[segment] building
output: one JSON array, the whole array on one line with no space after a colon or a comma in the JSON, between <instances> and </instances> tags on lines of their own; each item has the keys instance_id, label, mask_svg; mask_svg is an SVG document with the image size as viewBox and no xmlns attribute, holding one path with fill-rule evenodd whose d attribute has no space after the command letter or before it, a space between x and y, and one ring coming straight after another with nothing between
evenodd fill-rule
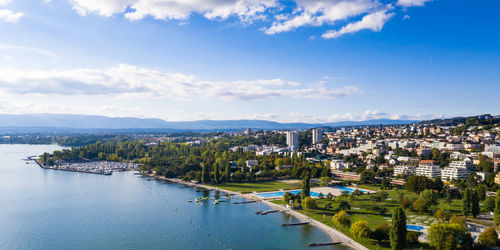
<instances>
[{"instance_id":1,"label":"building","mask_svg":"<svg viewBox=\"0 0 500 250\"><path fill-rule=\"evenodd\" d=\"M246 161L246 165L250 170L250 171L258 165L258 160L248 160Z\"/></svg>"},{"instance_id":2,"label":"building","mask_svg":"<svg viewBox=\"0 0 500 250\"><path fill-rule=\"evenodd\" d=\"M441 169L439 166L435 165L435 161L433 160L420 160L419 165L416 169L416 175L424 176L433 179L441 176Z\"/></svg>"},{"instance_id":3,"label":"building","mask_svg":"<svg viewBox=\"0 0 500 250\"><path fill-rule=\"evenodd\" d=\"M313 146L315 144L321 143L322 139L322 133L320 128L316 128L312 130L312 142Z\"/></svg>"},{"instance_id":4,"label":"building","mask_svg":"<svg viewBox=\"0 0 500 250\"><path fill-rule=\"evenodd\" d=\"M476 166L475 166L470 158L467 158L462 161L452 161L449 165L449 167L458 168L465 168L469 171L473 171L476 170Z\"/></svg>"},{"instance_id":5,"label":"building","mask_svg":"<svg viewBox=\"0 0 500 250\"><path fill-rule=\"evenodd\" d=\"M496 184L500 184L500 174L497 174L495 177L495 182Z\"/></svg>"},{"instance_id":6,"label":"building","mask_svg":"<svg viewBox=\"0 0 500 250\"><path fill-rule=\"evenodd\" d=\"M337 170L341 170L345 168L346 168L350 167L342 160L331 160L330 163L330 168L332 171Z\"/></svg>"},{"instance_id":7,"label":"building","mask_svg":"<svg viewBox=\"0 0 500 250\"><path fill-rule=\"evenodd\" d=\"M394 169L394 176L405 175L415 175L416 173L416 167L414 166L409 166L403 165L405 166L396 166Z\"/></svg>"},{"instance_id":8,"label":"building","mask_svg":"<svg viewBox=\"0 0 500 250\"><path fill-rule=\"evenodd\" d=\"M245 133L244 131L245 135L250 135L252 133L251 128L246 128Z\"/></svg>"},{"instance_id":9,"label":"building","mask_svg":"<svg viewBox=\"0 0 500 250\"><path fill-rule=\"evenodd\" d=\"M459 167L448 167L441 170L441 178L448 181L464 179L468 176L469 172L469 170L465 168Z\"/></svg>"},{"instance_id":10,"label":"building","mask_svg":"<svg viewBox=\"0 0 500 250\"><path fill-rule=\"evenodd\" d=\"M291 151L296 151L298 148L298 133L294 131L289 131L287 132L286 133L286 141L288 146Z\"/></svg>"}]
</instances>

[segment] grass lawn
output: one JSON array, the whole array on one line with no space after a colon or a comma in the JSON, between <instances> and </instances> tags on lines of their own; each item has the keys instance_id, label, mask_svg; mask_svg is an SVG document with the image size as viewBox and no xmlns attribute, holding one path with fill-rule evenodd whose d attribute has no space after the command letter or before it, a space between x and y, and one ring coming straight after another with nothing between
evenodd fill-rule
<instances>
[{"instance_id":1,"label":"grass lawn","mask_svg":"<svg viewBox=\"0 0 500 250\"><path fill-rule=\"evenodd\" d=\"M353 223L357 221L364 220L368 222L370 228L373 230L382 223L391 224L393 209L399 206L398 202L400 193L412 201L418 197L415 193L404 190L385 190L388 194L388 199L375 203L388 209L386 215L381 215L372 211L373 202L371 200L369 195L365 194L356 199L349 201L351 209L347 211ZM462 200L453 200L450 205L442 199L439 205L431 207L429 213L419 213L408 210L406 212L408 224L416 224L429 226L438 221L434 217L432 211L436 210L441 207L453 214L461 215L462 211ZM323 223L343 232L346 235L354 239L351 235L348 228L339 229L334 226L332 222L332 216L336 213L335 211L340 202L336 200L330 200L326 199L317 200L318 209L314 209L309 211L302 210L298 210L298 212L305 214ZM390 244L388 240L380 243L371 239L362 239L364 240L355 239L355 240L370 249L390 249ZM421 247L425 249L431 249L426 243L411 248L419 249ZM324 208L329 202L331 205L331 209ZM273 203L282 204L282 200L277 200Z\"/></svg>"},{"instance_id":2,"label":"grass lawn","mask_svg":"<svg viewBox=\"0 0 500 250\"><path fill-rule=\"evenodd\" d=\"M261 181L263 182L240 183L228 183L217 185L212 185L212 186L228 190L235 192L250 193L254 191L258 192L275 191L283 189L283 190L300 189L301 187L301 182L292 184L276 181Z\"/></svg>"}]
</instances>

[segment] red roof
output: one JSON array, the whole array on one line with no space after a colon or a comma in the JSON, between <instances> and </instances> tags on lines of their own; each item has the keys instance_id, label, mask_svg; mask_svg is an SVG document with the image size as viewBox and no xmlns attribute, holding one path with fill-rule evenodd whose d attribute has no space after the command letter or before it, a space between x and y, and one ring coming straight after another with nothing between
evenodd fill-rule
<instances>
[{"instance_id":1,"label":"red roof","mask_svg":"<svg viewBox=\"0 0 500 250\"><path fill-rule=\"evenodd\" d=\"M421 160L420 159L419 164L433 164L436 162L433 160Z\"/></svg>"}]
</instances>

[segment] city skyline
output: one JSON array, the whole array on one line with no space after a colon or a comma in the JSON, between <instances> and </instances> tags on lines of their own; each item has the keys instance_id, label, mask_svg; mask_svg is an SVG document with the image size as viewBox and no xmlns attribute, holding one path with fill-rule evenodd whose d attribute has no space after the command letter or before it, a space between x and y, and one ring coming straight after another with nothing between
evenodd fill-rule
<instances>
[{"instance_id":1,"label":"city skyline","mask_svg":"<svg viewBox=\"0 0 500 250\"><path fill-rule=\"evenodd\" d=\"M262 119L283 122L327 122L389 118L418 120L489 113L497 116L500 105L496 100L496 93L500 92L499 52L500 36L495 30L499 19L494 11L500 4L493 1L438 1L416 0L383 1L371 0L341 1L277 1L269 0L247 1L163 1L133 0L127 4L114 0L88 1L18 1L0 0L0 113L63 113L161 118L170 121L212 119Z\"/></svg>"}]
</instances>

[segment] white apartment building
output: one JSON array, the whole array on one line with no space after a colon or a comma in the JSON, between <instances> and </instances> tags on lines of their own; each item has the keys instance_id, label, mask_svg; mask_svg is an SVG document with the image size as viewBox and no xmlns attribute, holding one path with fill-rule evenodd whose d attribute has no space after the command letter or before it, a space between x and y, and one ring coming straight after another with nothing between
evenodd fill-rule
<instances>
[{"instance_id":1,"label":"white apartment building","mask_svg":"<svg viewBox=\"0 0 500 250\"><path fill-rule=\"evenodd\" d=\"M465 168L470 171L472 171L476 169L476 166L473 164L471 159L469 158L467 158L462 161L454 161L450 162L449 167L456 168Z\"/></svg>"},{"instance_id":2,"label":"white apartment building","mask_svg":"<svg viewBox=\"0 0 500 250\"><path fill-rule=\"evenodd\" d=\"M291 151L296 151L298 148L298 133L294 131L289 131L287 132L286 133L286 141L288 146Z\"/></svg>"},{"instance_id":3,"label":"white apartment building","mask_svg":"<svg viewBox=\"0 0 500 250\"><path fill-rule=\"evenodd\" d=\"M470 171L466 168L458 167L448 167L441 170L441 178L448 181L464 179L468 176L469 172Z\"/></svg>"},{"instance_id":4,"label":"white apartment building","mask_svg":"<svg viewBox=\"0 0 500 250\"><path fill-rule=\"evenodd\" d=\"M322 140L322 134L321 129L317 128L316 128L312 130L312 143L313 145L316 144L320 143Z\"/></svg>"},{"instance_id":5,"label":"white apartment building","mask_svg":"<svg viewBox=\"0 0 500 250\"><path fill-rule=\"evenodd\" d=\"M439 166L433 165L424 165L420 164L419 167L416 168L416 175L424 176L433 179L441 176L441 169Z\"/></svg>"},{"instance_id":6,"label":"white apartment building","mask_svg":"<svg viewBox=\"0 0 500 250\"><path fill-rule=\"evenodd\" d=\"M405 166L396 166L394 169L394 176L403 175L415 175L416 173L416 167L414 166L407 166L403 165Z\"/></svg>"},{"instance_id":7,"label":"white apartment building","mask_svg":"<svg viewBox=\"0 0 500 250\"><path fill-rule=\"evenodd\" d=\"M332 171L335 170L341 170L345 168L347 168L349 167L348 164L347 164L342 160L331 160L330 163L330 168Z\"/></svg>"}]
</instances>

